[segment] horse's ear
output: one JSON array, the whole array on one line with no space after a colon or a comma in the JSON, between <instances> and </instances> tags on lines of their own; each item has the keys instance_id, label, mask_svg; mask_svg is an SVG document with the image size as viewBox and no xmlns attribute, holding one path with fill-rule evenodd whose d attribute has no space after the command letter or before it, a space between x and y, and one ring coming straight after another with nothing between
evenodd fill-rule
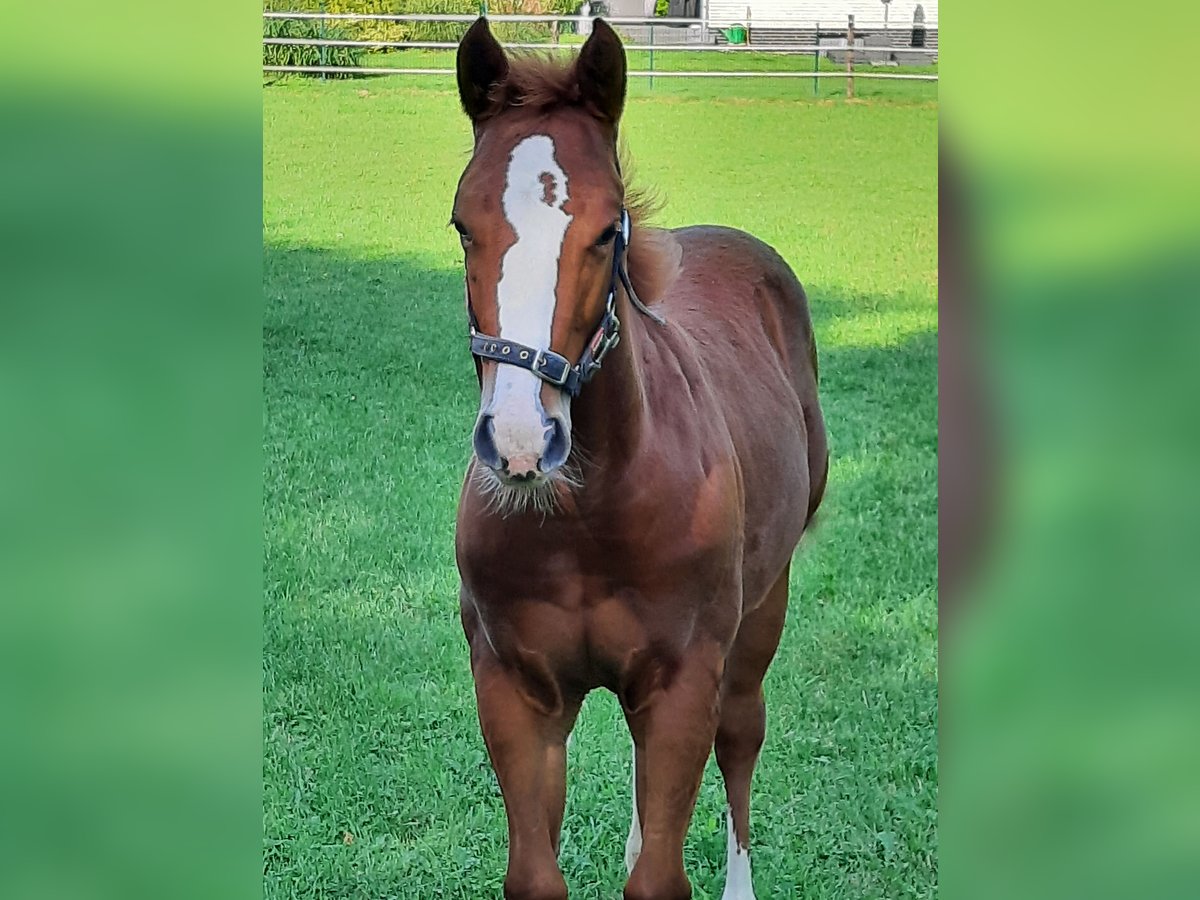
<instances>
[{"instance_id":1,"label":"horse's ear","mask_svg":"<svg viewBox=\"0 0 1200 900\"><path fill-rule=\"evenodd\" d=\"M474 122L490 107L489 96L493 86L504 82L508 75L509 65L504 50L490 31L487 19L481 16L470 27L460 42L457 53L457 80L461 103L465 112Z\"/></svg>"},{"instance_id":2,"label":"horse's ear","mask_svg":"<svg viewBox=\"0 0 1200 900\"><path fill-rule=\"evenodd\" d=\"M620 38L604 20L598 18L593 21L592 33L582 48L576 65L576 69L581 99L592 106L597 113L614 125L618 123L625 101L627 73L625 53Z\"/></svg>"}]
</instances>

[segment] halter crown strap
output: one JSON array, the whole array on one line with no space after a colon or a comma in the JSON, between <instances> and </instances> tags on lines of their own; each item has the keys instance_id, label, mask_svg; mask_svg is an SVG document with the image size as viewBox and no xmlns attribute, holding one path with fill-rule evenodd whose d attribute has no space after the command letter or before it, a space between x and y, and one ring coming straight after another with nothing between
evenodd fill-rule
<instances>
[{"instance_id":1,"label":"halter crown strap","mask_svg":"<svg viewBox=\"0 0 1200 900\"><path fill-rule=\"evenodd\" d=\"M620 228L615 238L612 273L603 316L577 363L573 366L568 359L551 350L538 350L519 343L480 333L468 299L468 313L470 328L470 350L475 357L522 368L575 397L600 368L604 357L620 342L620 321L616 312L616 292L619 284L624 287L634 307L662 325L663 319L643 305L634 291L628 274L626 258L631 232L631 221L627 210L622 209Z\"/></svg>"}]
</instances>

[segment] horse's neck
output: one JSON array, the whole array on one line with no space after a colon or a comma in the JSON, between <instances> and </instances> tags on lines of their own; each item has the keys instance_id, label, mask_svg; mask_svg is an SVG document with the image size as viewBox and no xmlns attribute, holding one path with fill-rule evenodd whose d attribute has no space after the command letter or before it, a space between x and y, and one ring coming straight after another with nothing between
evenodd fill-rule
<instances>
[{"instance_id":1,"label":"horse's neck","mask_svg":"<svg viewBox=\"0 0 1200 900\"><path fill-rule=\"evenodd\" d=\"M631 458L640 441L646 418L646 399L643 376L644 357L643 346L648 339L645 317L632 306L622 290L617 304L621 324L621 341L604 360L602 369L572 404L572 428L581 450L590 465L612 471Z\"/></svg>"},{"instance_id":2,"label":"horse's neck","mask_svg":"<svg viewBox=\"0 0 1200 900\"><path fill-rule=\"evenodd\" d=\"M596 466L608 471L618 470L622 464L631 461L649 424L650 400L646 392L645 368L657 355L649 351L655 329L663 328L633 306L622 288L618 293L618 312L622 325L620 342L604 360L602 371L584 389L572 406L573 429L584 456ZM631 278L642 302L655 304L681 272L682 247L670 232L640 227L636 223L627 261Z\"/></svg>"}]
</instances>

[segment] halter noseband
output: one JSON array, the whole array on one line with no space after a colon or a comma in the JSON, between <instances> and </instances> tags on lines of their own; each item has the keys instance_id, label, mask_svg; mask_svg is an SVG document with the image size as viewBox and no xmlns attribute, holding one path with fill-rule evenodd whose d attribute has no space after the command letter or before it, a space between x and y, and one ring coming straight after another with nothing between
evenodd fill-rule
<instances>
[{"instance_id":1,"label":"halter noseband","mask_svg":"<svg viewBox=\"0 0 1200 900\"><path fill-rule=\"evenodd\" d=\"M620 341L620 321L616 313L616 293L619 285L623 285L634 307L662 324L662 319L643 305L633 290L625 260L631 233L631 221L627 210L622 208L620 227L614 239L612 274L604 312L599 324L577 363L573 367L567 358L551 350L537 350L526 345L480 333L468 297L468 313L470 329L470 350L474 357L526 369L542 380L564 391L574 398L601 367L603 359Z\"/></svg>"}]
</instances>

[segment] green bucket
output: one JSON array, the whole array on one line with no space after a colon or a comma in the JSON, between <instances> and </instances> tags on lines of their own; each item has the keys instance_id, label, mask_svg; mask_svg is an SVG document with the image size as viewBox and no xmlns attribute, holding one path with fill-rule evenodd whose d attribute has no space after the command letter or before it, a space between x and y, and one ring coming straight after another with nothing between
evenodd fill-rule
<instances>
[{"instance_id":1,"label":"green bucket","mask_svg":"<svg viewBox=\"0 0 1200 900\"><path fill-rule=\"evenodd\" d=\"M722 30L729 44L739 45L746 43L747 33L746 28L742 25L738 24Z\"/></svg>"}]
</instances>

